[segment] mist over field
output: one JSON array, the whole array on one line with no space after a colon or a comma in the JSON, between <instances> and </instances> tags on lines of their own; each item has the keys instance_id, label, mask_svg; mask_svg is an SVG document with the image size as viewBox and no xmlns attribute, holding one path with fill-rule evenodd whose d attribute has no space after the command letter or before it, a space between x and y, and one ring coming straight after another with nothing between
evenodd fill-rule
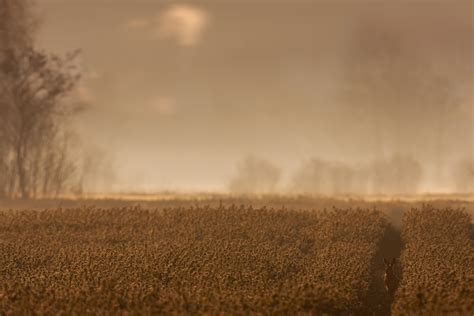
<instances>
[{"instance_id":1,"label":"mist over field","mask_svg":"<svg viewBox=\"0 0 474 316\"><path fill-rule=\"evenodd\" d=\"M183 1L173 0L0 0L0 315L167 315L474 315L474 142L473 19L473 1L371 0L261 0L247 1L221 0Z\"/></svg>"},{"instance_id":2,"label":"mist over field","mask_svg":"<svg viewBox=\"0 0 474 316\"><path fill-rule=\"evenodd\" d=\"M192 1L121 1L37 0L34 10L37 18L35 41L40 48L59 55L79 48L81 52L76 62L83 76L70 96L85 108L73 117L70 125L81 145L81 153L74 156L86 166L81 189L88 192L154 192L162 190L272 193L289 192L332 194L392 194L472 192L474 179L473 10L471 1L382 1L378 2L342 1Z\"/></svg>"}]
</instances>

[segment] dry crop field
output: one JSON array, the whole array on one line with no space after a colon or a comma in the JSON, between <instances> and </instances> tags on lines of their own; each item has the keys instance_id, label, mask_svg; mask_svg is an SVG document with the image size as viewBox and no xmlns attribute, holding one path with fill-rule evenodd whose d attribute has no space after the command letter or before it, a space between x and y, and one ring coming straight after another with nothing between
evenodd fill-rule
<instances>
[{"instance_id":1,"label":"dry crop field","mask_svg":"<svg viewBox=\"0 0 474 316\"><path fill-rule=\"evenodd\" d=\"M435 209L427 207L423 209L413 209L405 214L403 229L403 235L406 245L401 257L403 270L401 285L397 293L393 311L397 315L403 315L409 313L416 315L432 315L439 314L462 315L472 315L474 311L474 251L473 242L470 238L472 232L471 217L460 209Z\"/></svg>"},{"instance_id":2,"label":"dry crop field","mask_svg":"<svg viewBox=\"0 0 474 316\"><path fill-rule=\"evenodd\" d=\"M384 315L393 314L447 313L472 314L474 310L473 264L472 230L469 213L453 207L463 203L444 201L435 207L403 212L418 204L403 202L372 203L359 201L349 201L273 198L269 200L240 200L242 204L255 206L233 206L237 200L214 201L205 207L206 201L157 202L139 206L114 207L109 200L107 206L84 207L72 206L60 208L20 210L8 209L0 213L0 314L232 314L288 314ZM383 257L399 257L401 251L402 255L397 274L400 279L400 286L393 297L385 292L383 281ZM402 237L392 223L400 220ZM414 305L414 299L420 298L424 305Z\"/></svg>"}]
</instances>

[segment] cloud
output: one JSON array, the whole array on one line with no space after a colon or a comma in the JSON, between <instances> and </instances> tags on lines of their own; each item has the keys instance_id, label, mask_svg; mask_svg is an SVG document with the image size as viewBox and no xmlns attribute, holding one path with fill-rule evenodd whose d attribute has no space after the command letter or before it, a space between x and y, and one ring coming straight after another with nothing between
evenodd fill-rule
<instances>
[{"instance_id":1,"label":"cloud","mask_svg":"<svg viewBox=\"0 0 474 316\"><path fill-rule=\"evenodd\" d=\"M158 23L157 34L159 38L175 39L180 46L195 46L200 42L203 34L209 22L209 18L207 12L197 7L189 5L173 5L158 16Z\"/></svg>"},{"instance_id":2,"label":"cloud","mask_svg":"<svg viewBox=\"0 0 474 316\"><path fill-rule=\"evenodd\" d=\"M140 31L144 31L151 34L154 39L166 39L175 41L178 45L186 47L191 47L199 44L206 29L209 23L209 18L208 14L205 10L193 5L176 4L168 7L154 18L135 18L130 20L126 23L126 27L131 30Z\"/></svg>"}]
</instances>

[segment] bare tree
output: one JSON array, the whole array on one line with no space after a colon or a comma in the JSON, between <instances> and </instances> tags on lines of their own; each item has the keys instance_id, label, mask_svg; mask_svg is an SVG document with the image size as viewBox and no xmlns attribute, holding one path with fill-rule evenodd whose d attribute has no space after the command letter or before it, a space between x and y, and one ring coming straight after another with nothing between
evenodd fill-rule
<instances>
[{"instance_id":1,"label":"bare tree","mask_svg":"<svg viewBox=\"0 0 474 316\"><path fill-rule=\"evenodd\" d=\"M269 161L252 156L251 155L238 164L238 173L231 181L229 185L231 192L238 193L270 193L274 192L281 176L281 172L279 168Z\"/></svg>"},{"instance_id":2,"label":"bare tree","mask_svg":"<svg viewBox=\"0 0 474 316\"><path fill-rule=\"evenodd\" d=\"M14 167L12 151L9 142L9 135L11 131L8 129L8 125L3 124L10 119L9 98L10 94L3 89L6 82L11 79L7 73L11 67L10 60L11 56L16 53L23 50L31 40L31 17L27 9L27 2L24 0L0 0L0 81L2 84L0 87L0 197L8 194L14 185L16 171Z\"/></svg>"},{"instance_id":3,"label":"bare tree","mask_svg":"<svg viewBox=\"0 0 474 316\"><path fill-rule=\"evenodd\" d=\"M369 169L372 175L373 193L384 194L409 194L418 193L423 174L423 171L420 163L415 159L413 157L401 155L395 155L388 159L380 159L373 162Z\"/></svg>"},{"instance_id":4,"label":"bare tree","mask_svg":"<svg viewBox=\"0 0 474 316\"><path fill-rule=\"evenodd\" d=\"M74 61L79 51L68 54L63 58L37 50L30 35L30 25L26 1L0 0L0 31L0 142L0 153L2 157L0 166L5 172L2 181L4 194L18 194L23 198L33 197L39 194L58 193L62 189L67 178L71 176L73 167L67 157L67 143L64 130L65 120L76 111L62 100L72 90L79 78L79 73Z\"/></svg>"},{"instance_id":5,"label":"bare tree","mask_svg":"<svg viewBox=\"0 0 474 316\"><path fill-rule=\"evenodd\" d=\"M318 158L313 158L302 165L298 170L293 177L293 190L300 193L321 194L333 194L332 186L332 171L329 162Z\"/></svg>"},{"instance_id":6,"label":"bare tree","mask_svg":"<svg viewBox=\"0 0 474 316\"><path fill-rule=\"evenodd\" d=\"M117 180L117 175L114 166L114 161L110 154L104 151L100 148L89 145L86 149L83 145L81 148L81 152L77 154L81 159L77 166L77 181L74 189L74 193L79 196L85 194L93 192L103 192L113 187Z\"/></svg>"},{"instance_id":7,"label":"bare tree","mask_svg":"<svg viewBox=\"0 0 474 316\"><path fill-rule=\"evenodd\" d=\"M446 154L446 134L450 125L448 114L456 104L454 86L447 75L436 71L435 65L423 56L418 55L416 51L405 42L403 36L395 29L385 27L380 23L367 23L356 29L345 65L346 89L343 94L347 110L354 114L354 119L371 126L372 130L373 154L374 160L393 151L400 152L418 150L414 146L413 138L419 135L434 135L430 138L422 141L431 145L437 158L438 174L443 164L443 158ZM426 128L434 132L419 133L419 131Z\"/></svg>"},{"instance_id":8,"label":"bare tree","mask_svg":"<svg viewBox=\"0 0 474 316\"><path fill-rule=\"evenodd\" d=\"M67 116L71 114L70 110L60 101L73 87L78 78L73 69L68 63L75 58L75 54L68 55L64 60L54 56L49 56L32 48L28 48L19 53L11 55L6 73L9 80L3 80L0 88L7 101L2 103L2 111L3 115L1 120L4 138L14 158L17 175L18 187L22 198L29 197L36 192L35 184L37 184L37 171L42 169L41 163L47 149L59 139L62 120ZM62 163L64 159L58 159L56 163Z\"/></svg>"},{"instance_id":9,"label":"bare tree","mask_svg":"<svg viewBox=\"0 0 474 316\"><path fill-rule=\"evenodd\" d=\"M31 14L30 9L31 3L27 0L0 0L0 62L3 63L7 57L5 53L10 50L16 51L20 50L31 42L32 36L32 32L36 24L35 20Z\"/></svg>"},{"instance_id":10,"label":"bare tree","mask_svg":"<svg viewBox=\"0 0 474 316\"><path fill-rule=\"evenodd\" d=\"M351 165L339 162L333 162L316 158L311 159L302 165L295 174L293 178L293 191L303 193L332 195L345 194L365 194L369 193L398 194L416 193L418 191L422 176L422 169L420 163L416 160L408 156L396 155L388 159L379 159L370 164L362 165Z\"/></svg>"},{"instance_id":11,"label":"bare tree","mask_svg":"<svg viewBox=\"0 0 474 316\"><path fill-rule=\"evenodd\" d=\"M368 177L364 169L340 162L333 162L317 158L313 158L302 165L298 170L293 177L293 191L301 193L335 195L342 194L366 194Z\"/></svg>"}]
</instances>

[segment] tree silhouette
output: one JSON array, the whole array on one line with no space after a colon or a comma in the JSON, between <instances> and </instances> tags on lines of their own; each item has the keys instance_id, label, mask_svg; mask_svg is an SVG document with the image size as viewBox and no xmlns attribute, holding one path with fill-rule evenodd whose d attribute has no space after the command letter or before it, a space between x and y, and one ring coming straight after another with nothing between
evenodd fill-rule
<instances>
[{"instance_id":1,"label":"tree silhouette","mask_svg":"<svg viewBox=\"0 0 474 316\"><path fill-rule=\"evenodd\" d=\"M229 185L230 191L236 193L271 193L275 190L281 175L280 169L270 162L253 156L249 156L239 163L237 169L237 174L231 181Z\"/></svg>"},{"instance_id":2,"label":"tree silhouette","mask_svg":"<svg viewBox=\"0 0 474 316\"><path fill-rule=\"evenodd\" d=\"M31 35L33 22L28 12L28 2L24 0L0 0L0 57L0 148L1 160L0 167L3 172L0 176L1 192L11 195L17 194L24 199L41 194L59 193L63 189L67 179L71 177L74 169L72 162L68 160L68 134L64 128L67 118L77 110L62 100L73 89L80 76L74 62L79 52L70 53L63 57L45 53L36 49Z\"/></svg>"}]
</instances>

